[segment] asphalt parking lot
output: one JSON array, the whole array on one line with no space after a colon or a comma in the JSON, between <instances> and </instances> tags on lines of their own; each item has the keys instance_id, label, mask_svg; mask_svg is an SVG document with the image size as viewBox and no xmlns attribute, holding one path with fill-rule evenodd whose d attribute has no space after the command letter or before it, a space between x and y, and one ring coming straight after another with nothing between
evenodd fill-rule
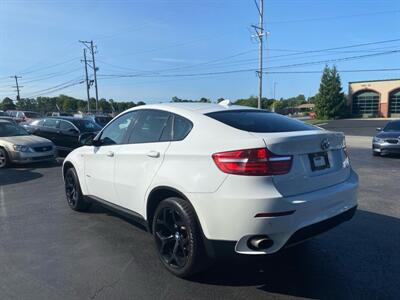
<instances>
[{"instance_id":1,"label":"asphalt parking lot","mask_svg":"<svg viewBox=\"0 0 400 300\"><path fill-rule=\"evenodd\" d=\"M301 245L272 256L261 259L248 259L238 262L227 262L219 263L207 272L189 280L183 280L170 275L159 262L153 244L152 237L137 225L98 206L93 206L89 213L76 213L68 208L64 195L60 164L45 164L26 166L15 166L0 172L0 299L213 299L282 299L297 297L324 299L400 299L400 157L373 157L369 148L374 129L383 125L382 121L364 121L348 120L331 122L324 127L331 129L337 129L346 133L352 164L360 176L359 209L354 219Z\"/></svg>"}]
</instances>

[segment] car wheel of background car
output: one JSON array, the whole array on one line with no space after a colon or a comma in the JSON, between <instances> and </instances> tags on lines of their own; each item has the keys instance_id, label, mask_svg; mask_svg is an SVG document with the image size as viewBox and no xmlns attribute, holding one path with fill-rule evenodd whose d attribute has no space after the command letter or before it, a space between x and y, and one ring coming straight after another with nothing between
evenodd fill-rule
<instances>
[{"instance_id":1,"label":"car wheel of background car","mask_svg":"<svg viewBox=\"0 0 400 300\"><path fill-rule=\"evenodd\" d=\"M0 147L0 168L4 168L8 166L9 162L8 154L6 150L5 149Z\"/></svg>"},{"instance_id":2,"label":"car wheel of background car","mask_svg":"<svg viewBox=\"0 0 400 300\"><path fill-rule=\"evenodd\" d=\"M76 211L85 211L89 209L90 205L84 198L82 194L80 186L78 177L74 168L69 168L71 169L68 169L65 175L65 189L67 201L70 208Z\"/></svg>"},{"instance_id":3,"label":"car wheel of background car","mask_svg":"<svg viewBox=\"0 0 400 300\"><path fill-rule=\"evenodd\" d=\"M157 208L153 220L152 229L160 259L164 266L173 274L180 277L187 277L199 272L206 266L206 262L201 237L200 229L196 220L194 210L188 202L180 198L172 197L162 201Z\"/></svg>"}]
</instances>

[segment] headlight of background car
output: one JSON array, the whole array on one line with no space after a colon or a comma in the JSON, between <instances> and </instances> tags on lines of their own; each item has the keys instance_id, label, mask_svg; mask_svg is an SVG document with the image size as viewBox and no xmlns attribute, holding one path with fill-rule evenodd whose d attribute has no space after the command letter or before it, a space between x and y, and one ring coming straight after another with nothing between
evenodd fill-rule
<instances>
[{"instance_id":1,"label":"headlight of background car","mask_svg":"<svg viewBox=\"0 0 400 300\"><path fill-rule=\"evenodd\" d=\"M21 145L13 145L14 150L20 152L34 152L33 149L27 146Z\"/></svg>"},{"instance_id":2,"label":"headlight of background car","mask_svg":"<svg viewBox=\"0 0 400 300\"><path fill-rule=\"evenodd\" d=\"M383 143L384 141L385 140L380 138L374 137L373 140L374 143Z\"/></svg>"}]
</instances>

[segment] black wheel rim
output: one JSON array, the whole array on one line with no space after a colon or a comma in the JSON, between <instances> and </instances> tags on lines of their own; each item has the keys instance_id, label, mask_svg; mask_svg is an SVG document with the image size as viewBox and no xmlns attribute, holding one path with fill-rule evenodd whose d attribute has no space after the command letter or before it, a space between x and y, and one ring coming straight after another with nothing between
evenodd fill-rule
<instances>
[{"instance_id":1,"label":"black wheel rim","mask_svg":"<svg viewBox=\"0 0 400 300\"><path fill-rule=\"evenodd\" d=\"M76 183L75 179L71 174L67 174L65 181L65 187L67 200L70 206L75 207L77 203L78 199L78 192Z\"/></svg>"},{"instance_id":2,"label":"black wheel rim","mask_svg":"<svg viewBox=\"0 0 400 300\"><path fill-rule=\"evenodd\" d=\"M156 243L161 259L168 265L173 268L181 269L186 265L189 255L189 243L187 226L179 212L173 208L166 207L162 209L156 217L155 232Z\"/></svg>"}]
</instances>

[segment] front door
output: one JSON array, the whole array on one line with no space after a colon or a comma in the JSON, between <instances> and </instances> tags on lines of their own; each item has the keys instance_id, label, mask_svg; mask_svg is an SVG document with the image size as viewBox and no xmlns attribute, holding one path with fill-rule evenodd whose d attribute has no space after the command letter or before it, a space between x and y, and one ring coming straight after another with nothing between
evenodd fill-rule
<instances>
[{"instance_id":1,"label":"front door","mask_svg":"<svg viewBox=\"0 0 400 300\"><path fill-rule=\"evenodd\" d=\"M84 154L85 168L85 181L89 196L94 196L100 199L116 204L118 203L114 186L115 162L115 158L119 150L117 149L124 143L130 125L134 122L137 115L137 111L133 111L124 114L111 122L101 133L99 139L100 146L92 146L90 152Z\"/></svg>"}]
</instances>

